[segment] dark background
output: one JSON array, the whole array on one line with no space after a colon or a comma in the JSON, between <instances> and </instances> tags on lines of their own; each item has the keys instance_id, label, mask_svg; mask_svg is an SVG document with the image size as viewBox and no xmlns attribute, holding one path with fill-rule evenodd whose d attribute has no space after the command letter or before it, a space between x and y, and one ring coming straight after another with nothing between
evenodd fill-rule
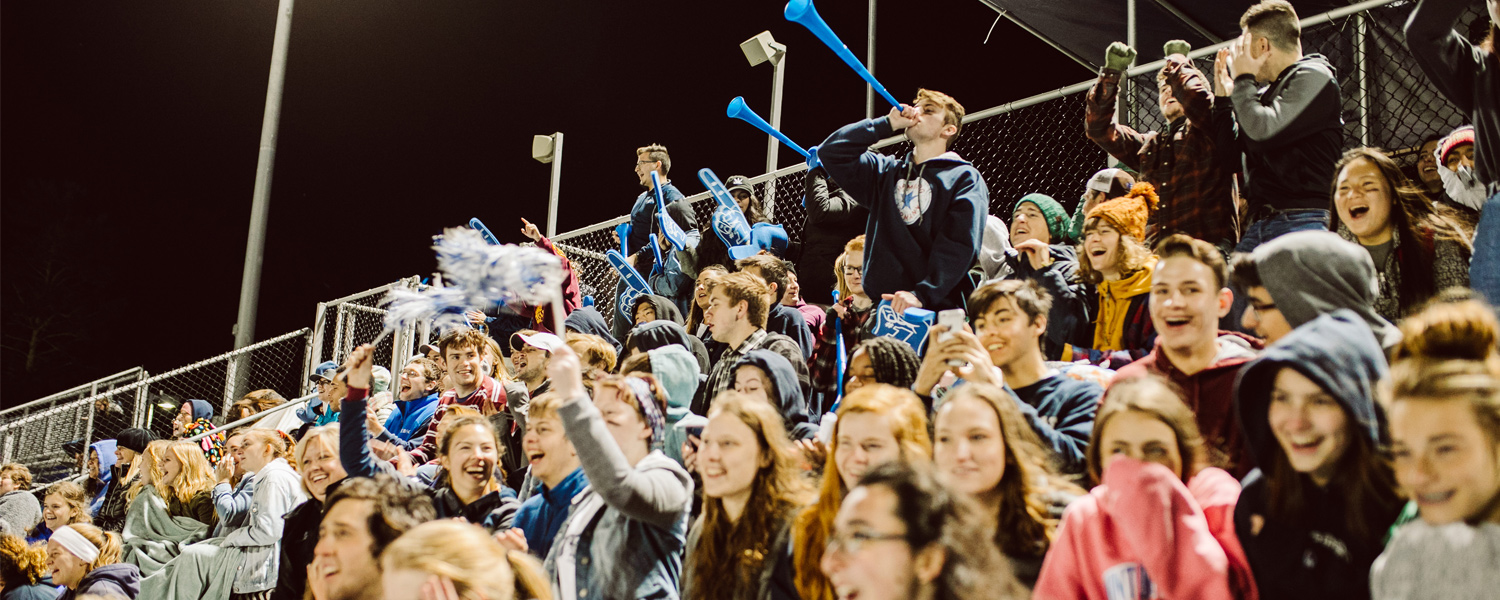
<instances>
[{"instance_id":1,"label":"dark background","mask_svg":"<svg viewBox=\"0 0 1500 600\"><path fill-rule=\"evenodd\" d=\"M722 175L762 173L766 138L746 124L724 117L725 104L737 94L768 118L772 69L748 66L737 44L765 29L789 47L782 129L805 147L864 115L864 84L805 29L782 18L782 1L504 2L493 0L300 0L293 21L255 339L259 340L311 325L315 304L434 269L430 236L478 216L506 242L520 241L521 216L545 228L549 167L530 158L532 134L566 133L559 233L625 214L639 188L631 171L635 147L660 142L673 152L673 173L686 194L702 191L690 173L707 165ZM276 10L275 0L13 0L0 4L0 295L0 399L8 407L137 365L156 373L231 350ZM951 93L972 112L1087 79L1091 73L1004 20L983 44L996 14L976 0L880 3L876 73L893 94L904 100L923 86ZM818 6L829 25L863 58L867 3L844 0ZM796 153L782 149L781 166L792 165Z\"/></svg>"}]
</instances>

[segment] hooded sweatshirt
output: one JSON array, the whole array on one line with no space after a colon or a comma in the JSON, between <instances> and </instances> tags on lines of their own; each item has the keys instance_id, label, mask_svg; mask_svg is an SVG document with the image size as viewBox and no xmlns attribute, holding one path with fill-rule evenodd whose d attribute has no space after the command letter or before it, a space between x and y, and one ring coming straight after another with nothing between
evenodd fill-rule
<instances>
[{"instance_id":1,"label":"hooded sweatshirt","mask_svg":"<svg viewBox=\"0 0 1500 600\"><path fill-rule=\"evenodd\" d=\"M866 229L866 251L863 284L871 298L900 291L911 291L926 309L934 311L962 306L970 288L968 272L978 258L985 218L989 208L988 188L978 170L954 152L948 152L918 164L910 154L899 159L869 151L869 146L895 133L887 116L851 124L835 132L819 147L819 157L830 174L856 200L871 210Z\"/></svg>"},{"instance_id":2,"label":"hooded sweatshirt","mask_svg":"<svg viewBox=\"0 0 1500 600\"><path fill-rule=\"evenodd\" d=\"M669 345L648 351L653 376L666 392L668 402L663 452L679 464L683 462L681 449L687 438L687 427L704 427L707 419L691 412L689 407L700 383L701 377L696 360L687 350L678 345Z\"/></svg>"},{"instance_id":3,"label":"hooded sweatshirt","mask_svg":"<svg viewBox=\"0 0 1500 600\"><path fill-rule=\"evenodd\" d=\"M1294 599L1363 598L1369 597L1369 569L1382 549L1379 543L1360 543L1346 525L1346 497L1337 478L1323 489L1304 479L1306 495L1299 518L1269 518L1269 485L1259 468L1244 479L1244 490L1235 511L1235 529L1252 565L1258 587L1265 597ZM1370 445L1380 443L1380 416L1373 400L1379 381L1388 375L1385 359L1369 327L1354 311L1340 310L1317 318L1291 332L1242 369L1236 384L1236 408L1248 443L1259 465L1275 465L1283 453L1267 419L1276 375L1282 368L1293 368L1317 384L1338 402ZM1389 509L1376 509L1367 524L1370 531L1384 532L1395 519L1401 507L1392 490L1387 501Z\"/></svg>"},{"instance_id":4,"label":"hooded sweatshirt","mask_svg":"<svg viewBox=\"0 0 1500 600\"><path fill-rule=\"evenodd\" d=\"M1321 315L1342 309L1351 311L1370 327L1383 349L1390 350L1402 339L1398 329L1374 310L1377 292L1376 270L1369 253L1356 244L1344 240L1336 233L1321 231L1304 231L1283 235L1256 248L1251 255L1262 283L1284 317L1292 327L1300 327Z\"/></svg>"},{"instance_id":5,"label":"hooded sweatshirt","mask_svg":"<svg viewBox=\"0 0 1500 600\"><path fill-rule=\"evenodd\" d=\"M188 401L192 409L192 414L195 421L199 419L206 419L211 420L214 415L214 411L212 405L205 400L197 399L192 399Z\"/></svg>"},{"instance_id":6,"label":"hooded sweatshirt","mask_svg":"<svg viewBox=\"0 0 1500 600\"><path fill-rule=\"evenodd\" d=\"M694 356L701 373L707 373L710 367L708 353L702 341L689 335L679 322L661 319L637 326L627 338L627 353L634 349L648 351L670 345L678 345L690 351Z\"/></svg>"},{"instance_id":7,"label":"hooded sweatshirt","mask_svg":"<svg viewBox=\"0 0 1500 600\"><path fill-rule=\"evenodd\" d=\"M91 517L97 517L107 496L110 487L113 481L113 468L117 460L115 452L116 448L116 440L108 439L90 444L90 450L97 453L99 464L99 479L89 479L86 490L90 496L89 509Z\"/></svg>"},{"instance_id":8,"label":"hooded sweatshirt","mask_svg":"<svg viewBox=\"0 0 1500 600\"><path fill-rule=\"evenodd\" d=\"M613 336L609 326L605 321L601 313L592 306L582 306L570 312L565 320L565 328L575 332L599 336L613 345L619 354L624 350L620 342Z\"/></svg>"},{"instance_id":9,"label":"hooded sweatshirt","mask_svg":"<svg viewBox=\"0 0 1500 600\"><path fill-rule=\"evenodd\" d=\"M1500 182L1500 68L1496 67L1493 56L1487 57L1456 28L1471 6L1477 8L1480 3L1474 0L1423 0L1412 9L1404 30L1406 44L1420 69L1445 97L1467 116L1467 121L1475 126L1475 171L1481 181L1492 184Z\"/></svg>"},{"instance_id":10,"label":"hooded sweatshirt","mask_svg":"<svg viewBox=\"0 0 1500 600\"><path fill-rule=\"evenodd\" d=\"M1209 467L1198 472L1186 485L1165 466L1124 457L1115 459L1105 471L1102 484L1068 506L1034 588L1035 598L1119 600L1168 599L1199 599L1252 600L1258 597L1244 552L1234 536L1231 516L1241 488L1234 478L1220 469Z\"/></svg>"},{"instance_id":11,"label":"hooded sweatshirt","mask_svg":"<svg viewBox=\"0 0 1500 600\"><path fill-rule=\"evenodd\" d=\"M1078 340L1078 331L1087 329L1092 322L1092 312L1097 306L1078 280L1078 260L1075 247L1061 244L1053 244L1048 247L1051 264L1039 269L1033 268L1029 259L1015 252L1009 253L1005 258L1009 272L1005 279L1031 279L1048 292L1052 300L1052 305L1049 311L1043 351L1048 360L1059 360L1065 346L1076 341L1087 343L1092 340Z\"/></svg>"},{"instance_id":12,"label":"hooded sweatshirt","mask_svg":"<svg viewBox=\"0 0 1500 600\"><path fill-rule=\"evenodd\" d=\"M91 594L107 597L120 596L134 600L140 592L140 571L136 565L125 563L115 563L105 565L91 571L82 578L76 589L65 589L61 595L57 596L58 600L72 600L80 595Z\"/></svg>"},{"instance_id":13,"label":"hooded sweatshirt","mask_svg":"<svg viewBox=\"0 0 1500 600\"><path fill-rule=\"evenodd\" d=\"M773 405L781 416L790 440L812 439L817 433L819 424L812 422L807 409L807 405L802 394L797 373L789 360L774 351L762 349L748 351L735 367L736 372L740 367L751 366L761 369L770 381L773 389L767 390Z\"/></svg>"},{"instance_id":14,"label":"hooded sweatshirt","mask_svg":"<svg viewBox=\"0 0 1500 600\"><path fill-rule=\"evenodd\" d=\"M1264 346L1260 340L1236 332L1220 331L1217 341L1218 352L1209 366L1191 375L1179 370L1163 350L1159 338L1151 354L1120 369L1116 374L1114 382L1151 374L1163 376L1178 386L1182 391L1184 399L1195 415L1198 427L1208 447L1226 459L1226 469L1237 477L1243 477L1256 465L1245 443L1234 411L1233 396L1236 377L1244 364L1255 358L1256 354Z\"/></svg>"},{"instance_id":15,"label":"hooded sweatshirt","mask_svg":"<svg viewBox=\"0 0 1500 600\"><path fill-rule=\"evenodd\" d=\"M1251 73L1237 76L1230 96L1244 154L1245 185L1242 192L1248 201L1252 222L1260 208L1269 206L1278 210L1299 209L1328 209L1329 183L1334 177L1333 169L1343 149L1341 94L1335 71L1328 59L1318 54L1309 54L1288 66L1263 90Z\"/></svg>"}]
</instances>

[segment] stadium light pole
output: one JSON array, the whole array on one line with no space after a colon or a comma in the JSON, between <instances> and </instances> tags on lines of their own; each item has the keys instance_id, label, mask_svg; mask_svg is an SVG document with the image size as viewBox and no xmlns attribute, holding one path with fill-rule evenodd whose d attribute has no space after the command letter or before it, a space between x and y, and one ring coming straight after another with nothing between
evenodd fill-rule
<instances>
[{"instance_id":1,"label":"stadium light pole","mask_svg":"<svg viewBox=\"0 0 1500 600\"><path fill-rule=\"evenodd\" d=\"M556 228L560 181L560 171L562 159L563 143L563 135L560 131L550 135L535 135L533 139L532 155L535 160L545 164L551 163L548 217L546 229L546 235L550 238L556 236Z\"/></svg>"},{"instance_id":2,"label":"stadium light pole","mask_svg":"<svg viewBox=\"0 0 1500 600\"><path fill-rule=\"evenodd\" d=\"M780 117L787 45L776 42L769 31L764 31L739 45L751 67L770 61L773 67L772 105L769 123L773 129L780 130ZM774 172L778 165L779 141L773 136L768 135L768 145L766 163L766 173ZM766 209L768 218L774 218L775 179L771 179L765 182L763 204Z\"/></svg>"}]
</instances>

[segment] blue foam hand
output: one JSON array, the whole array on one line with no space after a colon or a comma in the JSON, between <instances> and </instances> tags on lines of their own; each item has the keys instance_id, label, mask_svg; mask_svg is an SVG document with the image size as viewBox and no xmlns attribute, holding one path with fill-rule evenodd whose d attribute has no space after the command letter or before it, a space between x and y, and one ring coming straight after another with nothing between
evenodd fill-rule
<instances>
[{"instance_id":1,"label":"blue foam hand","mask_svg":"<svg viewBox=\"0 0 1500 600\"><path fill-rule=\"evenodd\" d=\"M651 294L650 287L646 279L639 274L626 260L624 256L612 249L606 254L611 265L617 272L626 286L617 304L617 309L624 318L632 318L631 308L638 297Z\"/></svg>"},{"instance_id":2,"label":"blue foam hand","mask_svg":"<svg viewBox=\"0 0 1500 600\"><path fill-rule=\"evenodd\" d=\"M668 214L659 175L656 171L652 171L651 176L658 209L657 214L663 232L676 251L683 251L687 246L687 235L675 221Z\"/></svg>"},{"instance_id":3,"label":"blue foam hand","mask_svg":"<svg viewBox=\"0 0 1500 600\"><path fill-rule=\"evenodd\" d=\"M699 178L715 200L718 205L711 219L716 233L728 248L751 244L751 229L738 205L722 183L709 168L699 169Z\"/></svg>"},{"instance_id":4,"label":"blue foam hand","mask_svg":"<svg viewBox=\"0 0 1500 600\"><path fill-rule=\"evenodd\" d=\"M658 236L654 233L649 235L650 241L650 246L653 252L654 258L654 263L651 272L651 277L655 277L659 275L663 269L663 259Z\"/></svg>"},{"instance_id":5,"label":"blue foam hand","mask_svg":"<svg viewBox=\"0 0 1500 600\"><path fill-rule=\"evenodd\" d=\"M632 229L631 223L627 221L616 226L615 231L620 241L620 254L629 256L628 240Z\"/></svg>"},{"instance_id":6,"label":"blue foam hand","mask_svg":"<svg viewBox=\"0 0 1500 600\"><path fill-rule=\"evenodd\" d=\"M789 238L783 226L778 224L764 223L757 223L751 227L751 238L754 244L761 249L769 251L778 256L783 256L789 244Z\"/></svg>"},{"instance_id":7,"label":"blue foam hand","mask_svg":"<svg viewBox=\"0 0 1500 600\"><path fill-rule=\"evenodd\" d=\"M480 233L489 244L496 245L502 244L495 235L476 217L469 220L469 226Z\"/></svg>"},{"instance_id":8,"label":"blue foam hand","mask_svg":"<svg viewBox=\"0 0 1500 600\"><path fill-rule=\"evenodd\" d=\"M738 246L732 246L728 248L728 252L731 259L736 261L753 256L759 253L761 249L758 245L742 245Z\"/></svg>"},{"instance_id":9,"label":"blue foam hand","mask_svg":"<svg viewBox=\"0 0 1500 600\"><path fill-rule=\"evenodd\" d=\"M882 300L876 310L876 323L873 330L873 335L893 337L912 347L920 357L924 354L928 331L935 318L935 313L930 310L918 308L908 308L902 316L897 316L889 300Z\"/></svg>"}]
</instances>

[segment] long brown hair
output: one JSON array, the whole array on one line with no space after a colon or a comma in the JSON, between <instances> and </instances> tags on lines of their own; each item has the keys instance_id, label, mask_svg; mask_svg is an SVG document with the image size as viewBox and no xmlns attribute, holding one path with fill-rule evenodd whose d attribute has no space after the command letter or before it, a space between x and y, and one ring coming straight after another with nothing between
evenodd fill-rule
<instances>
[{"instance_id":1,"label":"long brown hair","mask_svg":"<svg viewBox=\"0 0 1500 600\"><path fill-rule=\"evenodd\" d=\"M1062 477L1048 464L1050 457L1012 398L1000 388L993 385L970 383L958 388L943 400L943 405L962 400L970 400L982 403L995 411L1000 427L1005 457L1004 472L996 487L1001 499L994 541L1006 556L1025 556L1039 558L1045 555L1053 540L1058 520L1052 516L1047 497L1058 492L1081 495L1085 492Z\"/></svg>"},{"instance_id":2,"label":"long brown hair","mask_svg":"<svg viewBox=\"0 0 1500 600\"><path fill-rule=\"evenodd\" d=\"M754 598L757 592L759 575L766 559L776 560L772 544L797 511L814 498L812 487L801 472L799 454L788 438L780 416L768 403L729 390L716 398L708 419L731 414L754 433L758 446L757 458L761 463L751 483L751 492L743 513L737 522L731 522L719 498L704 497L698 545L688 550L694 567L694 580L690 582L691 599Z\"/></svg>"},{"instance_id":3,"label":"long brown hair","mask_svg":"<svg viewBox=\"0 0 1500 600\"><path fill-rule=\"evenodd\" d=\"M466 415L457 417L450 416L447 420L452 419L440 436L437 446L438 456L448 456L452 440L461 429L471 426L477 426L485 430L495 444L497 452L496 463L496 468L500 470L500 477L492 477L488 485L485 489L485 493L502 489L504 481L508 475L503 466L506 453L505 446L500 440L498 433L493 424L487 417ZM452 486L451 474L446 469L440 475L439 480L444 485Z\"/></svg>"},{"instance_id":4,"label":"long brown hair","mask_svg":"<svg viewBox=\"0 0 1500 600\"><path fill-rule=\"evenodd\" d=\"M1119 235L1119 269L1122 279L1127 278L1146 266L1152 258L1151 252L1142 241L1116 228ZM1085 282L1097 285L1104 280L1103 274L1093 268L1083 243L1081 240L1076 248L1078 259L1078 278ZM1085 234L1099 226L1105 219L1096 216L1087 219L1084 229Z\"/></svg>"},{"instance_id":5,"label":"long brown hair","mask_svg":"<svg viewBox=\"0 0 1500 600\"><path fill-rule=\"evenodd\" d=\"M885 416L890 422L904 462L931 462L932 450L925 407L912 390L882 384L874 384L859 388L844 398L837 413L838 417L827 445L827 456L817 502L799 513L794 524L794 550L795 584L803 600L823 600L833 596L828 580L821 571L820 562L837 513L848 491L840 475L835 461L840 423L847 414L868 413Z\"/></svg>"},{"instance_id":6,"label":"long brown hair","mask_svg":"<svg viewBox=\"0 0 1500 600\"><path fill-rule=\"evenodd\" d=\"M1432 297L1437 292L1432 265L1435 259L1434 241L1442 240L1458 243L1466 252L1472 252L1472 247L1456 213L1451 207L1435 205L1401 170L1398 164L1385 153L1377 148L1362 147L1348 150L1336 165L1330 196L1330 211L1338 215L1336 200L1339 177L1350 164L1359 160L1367 161L1379 170L1386 182L1391 205L1389 213L1394 235L1400 237L1400 249L1397 260L1400 271L1399 304L1404 310L1411 310Z\"/></svg>"},{"instance_id":7,"label":"long brown hair","mask_svg":"<svg viewBox=\"0 0 1500 600\"><path fill-rule=\"evenodd\" d=\"M1153 373L1123 380L1112 384L1102 400L1096 416L1087 452L1088 472L1095 485L1102 482L1103 459L1102 436L1110 421L1118 415L1127 412L1135 412L1155 418L1165 424L1173 431L1179 456L1182 462L1182 480L1185 484L1203 467L1214 466L1205 449L1205 445L1192 410L1185 403L1180 389L1168 379Z\"/></svg>"}]
</instances>

